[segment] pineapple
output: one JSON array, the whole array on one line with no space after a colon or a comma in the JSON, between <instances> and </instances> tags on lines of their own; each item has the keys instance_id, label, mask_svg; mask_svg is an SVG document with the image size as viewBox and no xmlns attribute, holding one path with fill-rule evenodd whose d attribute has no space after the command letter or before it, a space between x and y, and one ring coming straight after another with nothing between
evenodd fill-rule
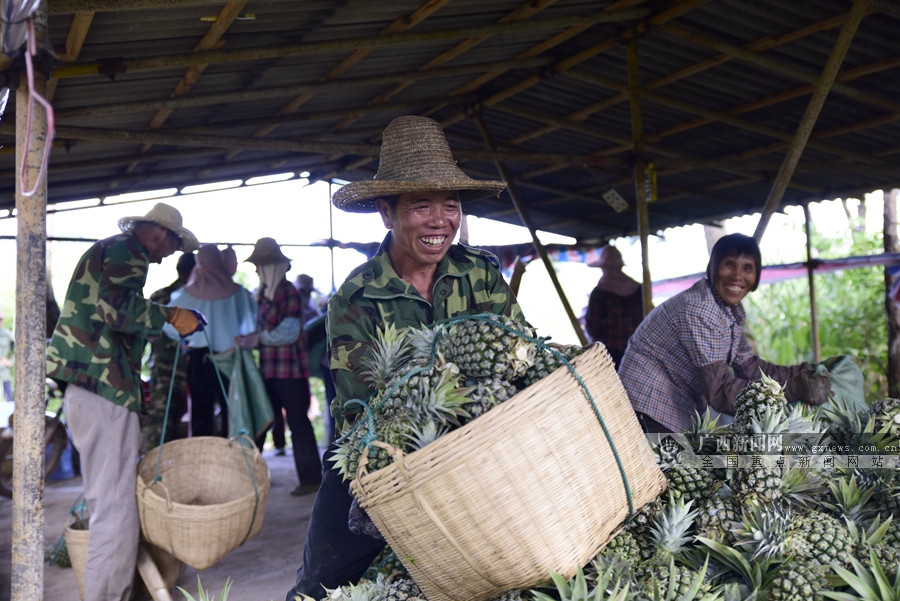
<instances>
[{"instance_id":1,"label":"pineapple","mask_svg":"<svg viewBox=\"0 0 900 601\"><path fill-rule=\"evenodd\" d=\"M825 570L819 565L797 561L788 561L779 565L774 575L770 581L768 589L770 601L822 601L822 590L829 587L825 574Z\"/></svg>"},{"instance_id":2,"label":"pineapple","mask_svg":"<svg viewBox=\"0 0 900 601\"><path fill-rule=\"evenodd\" d=\"M471 390L466 394L469 400L462 405L462 409L466 411L470 417L468 421L476 418L515 395L517 391L516 386L502 376L494 377L476 380L466 380L466 387Z\"/></svg>"},{"instance_id":3,"label":"pineapple","mask_svg":"<svg viewBox=\"0 0 900 601\"><path fill-rule=\"evenodd\" d=\"M634 539L638 546L642 561L647 559L654 554L652 535L652 527L657 516L664 509L664 502L662 497L658 497L639 509L625 525L625 529L633 535Z\"/></svg>"},{"instance_id":4,"label":"pineapple","mask_svg":"<svg viewBox=\"0 0 900 601\"><path fill-rule=\"evenodd\" d=\"M874 432L883 432L896 442L900 439L900 399L886 398L872 404L870 408L869 414L874 420Z\"/></svg>"},{"instance_id":5,"label":"pineapple","mask_svg":"<svg viewBox=\"0 0 900 601\"><path fill-rule=\"evenodd\" d=\"M387 587L384 594L383 601L417 601L421 599L425 599L419 586L411 579L406 578L403 578L392 581Z\"/></svg>"},{"instance_id":6,"label":"pineapple","mask_svg":"<svg viewBox=\"0 0 900 601\"><path fill-rule=\"evenodd\" d=\"M454 363L465 376L471 378L486 378L494 376L506 376L509 380L522 375L533 365L536 346L531 342L535 332L529 327L506 316L487 314L481 314L458 321L450 326L445 341L445 356L448 361Z\"/></svg>"},{"instance_id":7,"label":"pineapple","mask_svg":"<svg viewBox=\"0 0 900 601\"><path fill-rule=\"evenodd\" d=\"M867 568L855 558L851 558L850 563L853 568L852 572L841 566L836 566L835 571L840 578L853 592L823 592L823 597L840 601L900 601L900 572L892 578L888 576L874 553L870 558L871 568Z\"/></svg>"},{"instance_id":8,"label":"pineapple","mask_svg":"<svg viewBox=\"0 0 900 601\"><path fill-rule=\"evenodd\" d=\"M781 385L761 371L761 379L750 383L738 394L735 404L735 416L731 429L737 434L746 434L752 432L751 420L762 418L768 408L771 412L779 412L786 413L787 403Z\"/></svg>"},{"instance_id":9,"label":"pineapple","mask_svg":"<svg viewBox=\"0 0 900 601\"><path fill-rule=\"evenodd\" d=\"M822 512L805 512L797 518L787 536L787 543L793 554L826 567L836 563L840 565L846 565L848 560L853 556L853 540L845 525L837 518Z\"/></svg>"},{"instance_id":10,"label":"pineapple","mask_svg":"<svg viewBox=\"0 0 900 601\"><path fill-rule=\"evenodd\" d=\"M698 572L678 562L683 551L693 540L692 531L697 512L691 509L692 502L679 498L670 498L669 504L656 518L651 527L651 536L654 553L645 563L636 567L636 575L641 588L649 597L666 595L665 590L672 589L679 595L686 593L698 578ZM709 589L709 584L700 587L705 591ZM705 572L699 575L701 580L705 578Z\"/></svg>"},{"instance_id":11,"label":"pineapple","mask_svg":"<svg viewBox=\"0 0 900 601\"><path fill-rule=\"evenodd\" d=\"M526 370L523 379L523 386L527 387L544 378L566 364L566 360L570 362L585 351L587 347L576 345L564 345L553 343L546 343L543 347L539 345L535 352L534 364Z\"/></svg>"},{"instance_id":12,"label":"pineapple","mask_svg":"<svg viewBox=\"0 0 900 601\"><path fill-rule=\"evenodd\" d=\"M698 534L722 542L730 541L732 539L731 532L739 518L735 507L733 494L729 486L724 483L718 483L710 495L704 499L698 508L697 523Z\"/></svg>"}]
</instances>

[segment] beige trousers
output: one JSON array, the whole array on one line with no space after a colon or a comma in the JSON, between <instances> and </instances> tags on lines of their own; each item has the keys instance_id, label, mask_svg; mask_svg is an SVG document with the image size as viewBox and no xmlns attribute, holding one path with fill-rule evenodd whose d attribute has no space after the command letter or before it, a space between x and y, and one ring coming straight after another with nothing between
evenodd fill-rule
<instances>
[{"instance_id":1,"label":"beige trousers","mask_svg":"<svg viewBox=\"0 0 900 601\"><path fill-rule=\"evenodd\" d=\"M129 599L134 578L140 530L136 493L137 466L141 436L138 414L113 403L99 396L69 383L64 398L66 417L72 441L80 456L85 501L90 513L88 557L84 577L85 601L125 601Z\"/></svg>"}]
</instances>

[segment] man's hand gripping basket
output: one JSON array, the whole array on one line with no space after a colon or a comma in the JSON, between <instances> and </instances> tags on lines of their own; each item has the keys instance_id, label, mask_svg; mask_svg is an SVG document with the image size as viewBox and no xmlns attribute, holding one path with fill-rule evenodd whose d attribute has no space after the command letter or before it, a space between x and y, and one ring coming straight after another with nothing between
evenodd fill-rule
<instances>
[{"instance_id":1,"label":"man's hand gripping basket","mask_svg":"<svg viewBox=\"0 0 900 601\"><path fill-rule=\"evenodd\" d=\"M533 587L549 580L551 569L569 578L597 554L624 520L664 490L666 484L605 348L597 343L572 362L574 373L564 366L477 419L409 455L392 448L393 464L368 474L364 460L350 489L430 601L482 601L497 597L507 590Z\"/></svg>"}]
</instances>

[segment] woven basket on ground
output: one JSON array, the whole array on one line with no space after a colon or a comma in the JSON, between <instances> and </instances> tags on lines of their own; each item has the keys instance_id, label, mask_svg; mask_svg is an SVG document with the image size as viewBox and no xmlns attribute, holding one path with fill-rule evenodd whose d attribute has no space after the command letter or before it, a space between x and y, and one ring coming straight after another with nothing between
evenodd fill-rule
<instances>
[{"instance_id":1,"label":"woven basket on ground","mask_svg":"<svg viewBox=\"0 0 900 601\"><path fill-rule=\"evenodd\" d=\"M634 512L665 490L666 480L640 427L605 347L596 343L574 362L574 368L594 400L596 414L582 386L565 366L472 422L407 455L395 450L392 465L368 474L363 463L351 490L430 601L482 601L497 597L507 590L530 588L548 581L551 569L569 578L596 555L630 513L626 482Z\"/></svg>"},{"instance_id":2,"label":"woven basket on ground","mask_svg":"<svg viewBox=\"0 0 900 601\"><path fill-rule=\"evenodd\" d=\"M158 448L145 455L138 467L137 494L142 531L146 539L185 563L199 570L209 567L248 539L258 534L262 526L266 501L270 485L269 468L256 447L248 438L228 439L218 437L196 437L171 441L163 444L161 460Z\"/></svg>"},{"instance_id":3,"label":"woven basket on ground","mask_svg":"<svg viewBox=\"0 0 900 601\"><path fill-rule=\"evenodd\" d=\"M164 551L144 541L141 546L136 574L136 582L143 582L145 587L155 601L166 601L171 600L170 591L184 571L184 564ZM84 600L84 576L87 560L90 531L86 529L74 527L70 522L66 527L64 533L65 543L75 577L80 598Z\"/></svg>"}]
</instances>

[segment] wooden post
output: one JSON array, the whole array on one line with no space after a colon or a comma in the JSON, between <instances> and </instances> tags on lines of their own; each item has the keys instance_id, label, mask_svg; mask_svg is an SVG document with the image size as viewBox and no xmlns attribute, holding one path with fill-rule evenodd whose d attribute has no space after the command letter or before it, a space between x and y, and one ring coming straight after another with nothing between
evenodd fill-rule
<instances>
[{"instance_id":1,"label":"wooden post","mask_svg":"<svg viewBox=\"0 0 900 601\"><path fill-rule=\"evenodd\" d=\"M646 171L646 163L643 155L644 145L642 129L642 119L640 107L640 91L639 72L636 37L631 37L628 48L628 66L632 132L634 151L634 174L636 205L638 217L638 232L640 237L642 253L642 275L643 307L645 315L649 313L652 307L652 281L650 276L648 243L649 239L649 219L645 181Z\"/></svg>"},{"instance_id":2,"label":"wooden post","mask_svg":"<svg viewBox=\"0 0 900 601\"><path fill-rule=\"evenodd\" d=\"M815 88L793 139L761 213L761 217L754 234L755 241L760 242L771 217L779 205L794 173L829 92L833 85L840 67L854 37L860 22L868 9L869 0L855 0L847 20L841 30L821 76Z\"/></svg>"},{"instance_id":3,"label":"wooden post","mask_svg":"<svg viewBox=\"0 0 900 601\"><path fill-rule=\"evenodd\" d=\"M46 175L38 182L45 146L49 144L47 116L44 107L35 101L31 126L27 126L27 111L30 95L26 73L22 72L16 94L16 165L24 167L24 178L16 178L17 236L16 290L14 426L13 499L11 601L39 601L43 599L44 533L43 495L44 479L44 444L46 316ZM33 73L34 91L45 97L50 67L47 53L43 49L47 34L46 3L41 3L33 15L34 35L38 50ZM33 189L34 193L28 197L24 194Z\"/></svg>"},{"instance_id":4,"label":"wooden post","mask_svg":"<svg viewBox=\"0 0 900 601\"><path fill-rule=\"evenodd\" d=\"M812 254L811 235L811 218L808 204L803 205L805 221L806 244L807 258L806 262L810 309L810 325L811 343L814 362L820 361L820 346L818 332L816 300L814 278L814 266Z\"/></svg>"},{"instance_id":5,"label":"wooden post","mask_svg":"<svg viewBox=\"0 0 900 601\"><path fill-rule=\"evenodd\" d=\"M588 345L587 339L580 322L571 307L559 281L545 248L538 238L536 229L525 207L520 201L515 185L509 176L504 164L498 159L495 164L501 177L507 182L507 190L523 224L529 231L532 237L533 246L543 262L574 330L579 340L581 345ZM488 150L495 150L494 144L480 113L475 118Z\"/></svg>"},{"instance_id":6,"label":"wooden post","mask_svg":"<svg viewBox=\"0 0 900 601\"><path fill-rule=\"evenodd\" d=\"M888 363L887 367L888 389L888 396L895 398L900 397L900 309L895 301L886 294L885 304L888 328ZM884 218L883 223L884 251L887 253L900 251L900 240L898 240L897 217L896 209L900 190L895 188L884 194ZM890 289L892 281L886 267L884 273L886 291Z\"/></svg>"}]
</instances>

